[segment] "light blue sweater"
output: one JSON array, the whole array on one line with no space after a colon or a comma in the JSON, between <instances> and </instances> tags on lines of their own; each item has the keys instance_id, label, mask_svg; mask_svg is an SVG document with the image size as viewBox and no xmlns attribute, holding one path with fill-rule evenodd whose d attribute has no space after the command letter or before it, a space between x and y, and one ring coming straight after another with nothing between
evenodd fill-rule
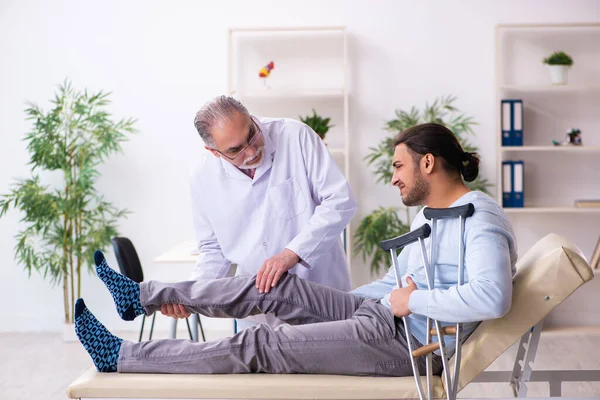
<instances>
[{"instance_id":1,"label":"light blue sweater","mask_svg":"<svg viewBox=\"0 0 600 400\"><path fill-rule=\"evenodd\" d=\"M424 345L426 340L426 316L442 321L444 326L463 321L464 337L468 336L477 326L480 321L498 318L507 313L510 308L512 296L512 278L516 271L515 265L517 257L514 235L510 221L500 206L483 192L473 191L464 195L452 204L452 207L472 203L475 208L474 215L466 219L464 236L465 258L464 285L458 287L458 218L438 220L436 231L436 244L437 258L435 262L435 275L434 290L428 291L419 243L414 243L404 248L398 256L402 285L406 286L406 276L410 276L417 286L418 290L412 293L409 300L409 308L412 313L408 317L412 335ZM395 275L392 266L382 279L355 289L352 293L369 298L380 299L383 305L390 307L389 299L391 291L397 288ZM412 231L431 221L425 219L422 209L411 224ZM454 346L454 336L445 336L445 344ZM424 241L429 258L430 238Z\"/></svg>"}]
</instances>

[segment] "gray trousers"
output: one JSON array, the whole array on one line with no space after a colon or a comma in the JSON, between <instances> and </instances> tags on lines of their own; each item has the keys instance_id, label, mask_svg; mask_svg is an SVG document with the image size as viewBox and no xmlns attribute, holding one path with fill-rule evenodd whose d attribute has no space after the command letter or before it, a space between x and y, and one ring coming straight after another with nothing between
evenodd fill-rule
<instances>
[{"instance_id":1,"label":"gray trousers","mask_svg":"<svg viewBox=\"0 0 600 400\"><path fill-rule=\"evenodd\" d=\"M123 341L118 360L118 371L126 373L166 373L199 374L270 373L282 374L295 373L381 376L411 376L412 372L402 319L396 318L388 308L375 301L307 281L290 274L285 274L269 293L260 294L255 285L255 278L237 277L206 281L189 281L172 284L150 281L141 284L141 302L148 315L160 310L161 305L167 303L181 303L191 312L210 317L241 318L262 313L271 314L288 323L274 328L262 324L239 332L232 337L210 342L200 343L182 339L156 340L138 343ZM442 369L440 357L434 356L433 371L439 375ZM417 359L421 372L424 373L424 357ZM414 348L420 345L413 340Z\"/></svg>"}]
</instances>

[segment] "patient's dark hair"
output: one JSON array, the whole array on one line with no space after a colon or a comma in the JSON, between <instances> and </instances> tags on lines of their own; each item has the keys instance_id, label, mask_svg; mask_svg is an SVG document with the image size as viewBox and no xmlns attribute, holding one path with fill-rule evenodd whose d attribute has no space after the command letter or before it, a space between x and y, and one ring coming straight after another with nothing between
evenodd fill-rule
<instances>
[{"instance_id":1,"label":"patient's dark hair","mask_svg":"<svg viewBox=\"0 0 600 400\"><path fill-rule=\"evenodd\" d=\"M424 123L426 124L417 125L407 129L397 135L393 142L394 149L400 144L404 143L413 157L413 161L418 164L419 160L425 155L429 153L437 158L441 158L444 161L440 164L449 173L455 172L462 176L465 181L469 182L475 180L479 171L479 158L475 153L465 152L456 137L449 129L442 125L434 123Z\"/></svg>"}]
</instances>

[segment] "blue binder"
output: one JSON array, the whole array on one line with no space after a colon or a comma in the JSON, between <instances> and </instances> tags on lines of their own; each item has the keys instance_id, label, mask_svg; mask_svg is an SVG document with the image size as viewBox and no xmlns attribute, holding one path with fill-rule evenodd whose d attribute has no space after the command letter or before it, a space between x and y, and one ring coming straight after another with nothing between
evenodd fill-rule
<instances>
[{"instance_id":1,"label":"blue binder","mask_svg":"<svg viewBox=\"0 0 600 400\"><path fill-rule=\"evenodd\" d=\"M511 100L501 100L501 126L502 142L502 146L511 146L512 140L511 141L512 119L512 104Z\"/></svg>"},{"instance_id":2,"label":"blue binder","mask_svg":"<svg viewBox=\"0 0 600 400\"><path fill-rule=\"evenodd\" d=\"M523 100L514 100L512 104L512 142L511 146L523 146Z\"/></svg>"},{"instance_id":3,"label":"blue binder","mask_svg":"<svg viewBox=\"0 0 600 400\"><path fill-rule=\"evenodd\" d=\"M502 161L502 206L506 208L520 208L524 207L524 162L521 160L517 161Z\"/></svg>"},{"instance_id":4,"label":"blue binder","mask_svg":"<svg viewBox=\"0 0 600 400\"><path fill-rule=\"evenodd\" d=\"M523 101L519 99L505 99L501 101L501 122L502 146L523 146Z\"/></svg>"},{"instance_id":5,"label":"blue binder","mask_svg":"<svg viewBox=\"0 0 600 400\"><path fill-rule=\"evenodd\" d=\"M513 189L512 191L513 184L512 161L503 161L502 164L502 206L506 208L513 207Z\"/></svg>"},{"instance_id":6,"label":"blue binder","mask_svg":"<svg viewBox=\"0 0 600 400\"><path fill-rule=\"evenodd\" d=\"M512 164L513 186L512 187L513 200L512 201L513 207L524 207L524 163L521 159L520 161L513 161Z\"/></svg>"}]
</instances>

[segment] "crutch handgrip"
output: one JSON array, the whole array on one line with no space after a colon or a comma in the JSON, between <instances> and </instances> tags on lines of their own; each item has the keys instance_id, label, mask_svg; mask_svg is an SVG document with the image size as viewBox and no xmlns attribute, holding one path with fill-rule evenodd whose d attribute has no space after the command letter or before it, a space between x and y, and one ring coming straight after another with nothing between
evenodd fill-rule
<instances>
[{"instance_id":1,"label":"crutch handgrip","mask_svg":"<svg viewBox=\"0 0 600 400\"><path fill-rule=\"evenodd\" d=\"M405 234L397 237L380 242L380 245L384 251L388 251L393 248L401 248L406 246L420 239L424 239L430 236L431 229L428 224L423 224L421 227Z\"/></svg>"},{"instance_id":2,"label":"crutch handgrip","mask_svg":"<svg viewBox=\"0 0 600 400\"><path fill-rule=\"evenodd\" d=\"M469 203L464 205L455 207L445 208L434 208L426 207L423 209L423 213L426 219L430 219L434 218L438 219L451 218L456 218L461 217L466 218L472 216L474 212L474 205L471 203Z\"/></svg>"},{"instance_id":3,"label":"crutch handgrip","mask_svg":"<svg viewBox=\"0 0 600 400\"><path fill-rule=\"evenodd\" d=\"M430 344L429 344L418 348L412 351L413 358L414 357L418 357L426 355L435 351L439 349L441 347L440 346L439 342L435 342Z\"/></svg>"},{"instance_id":4,"label":"crutch handgrip","mask_svg":"<svg viewBox=\"0 0 600 400\"><path fill-rule=\"evenodd\" d=\"M442 334L445 335L451 335L456 334L456 326L444 326L446 327L442 327ZM431 335L436 336L437 334L437 332L435 328L430 330Z\"/></svg>"}]
</instances>

